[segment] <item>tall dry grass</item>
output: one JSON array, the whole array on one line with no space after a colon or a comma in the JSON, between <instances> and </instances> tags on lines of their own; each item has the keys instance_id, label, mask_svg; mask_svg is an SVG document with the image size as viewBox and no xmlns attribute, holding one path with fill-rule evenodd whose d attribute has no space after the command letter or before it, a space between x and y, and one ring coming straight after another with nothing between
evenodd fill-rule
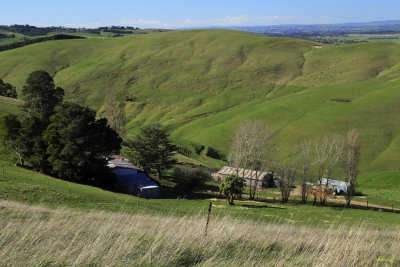
<instances>
[{"instance_id":1,"label":"tall dry grass","mask_svg":"<svg viewBox=\"0 0 400 267\"><path fill-rule=\"evenodd\" d=\"M31 266L35 265L48 266L80 266L84 265L97 266L188 266L197 264L201 266L375 266L383 265L377 261L378 257L394 258L393 267L400 262L400 233L397 227L382 229L367 228L362 226L322 228L318 227L260 223L229 218L212 218L208 230L208 235L204 238L204 230L206 219L206 210L194 218L161 216L93 211L88 212L64 209L53 210L37 206L29 206L13 202L0 201L0 266Z\"/></svg>"}]
</instances>

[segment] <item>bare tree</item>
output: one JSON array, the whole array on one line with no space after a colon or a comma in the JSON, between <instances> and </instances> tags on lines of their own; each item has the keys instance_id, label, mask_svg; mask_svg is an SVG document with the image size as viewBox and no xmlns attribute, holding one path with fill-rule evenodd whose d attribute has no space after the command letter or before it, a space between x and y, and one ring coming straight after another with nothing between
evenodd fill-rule
<instances>
[{"instance_id":1,"label":"bare tree","mask_svg":"<svg viewBox=\"0 0 400 267\"><path fill-rule=\"evenodd\" d=\"M123 96L116 93L115 90L110 90L108 94L107 93L106 108L106 112L109 118L109 123L110 127L114 129L121 137L124 137L126 132L125 130L126 120L125 108L126 106L125 100Z\"/></svg>"},{"instance_id":2,"label":"bare tree","mask_svg":"<svg viewBox=\"0 0 400 267\"><path fill-rule=\"evenodd\" d=\"M280 177L278 181L278 185L281 189L282 201L284 203L288 202L290 195L292 187L296 177L296 173L299 165L299 161L297 157L287 162L289 163L283 162L285 163L280 164L279 168L280 172Z\"/></svg>"},{"instance_id":3,"label":"bare tree","mask_svg":"<svg viewBox=\"0 0 400 267\"><path fill-rule=\"evenodd\" d=\"M318 169L317 175L318 179L318 183L322 184L322 178L323 178L327 160L328 156L327 153L328 139L329 138L326 137L322 138L316 138L314 144L314 149L316 157L316 162Z\"/></svg>"},{"instance_id":4,"label":"bare tree","mask_svg":"<svg viewBox=\"0 0 400 267\"><path fill-rule=\"evenodd\" d=\"M326 178L326 181L324 189L326 191L328 187L331 176L335 168L340 160L343 153L344 147L344 141L342 137L338 134L333 134L331 135L327 135L323 137L316 140L314 145L316 157L316 162L318 166L318 180L319 184L322 184L322 178ZM322 204L325 204L325 198L321 198Z\"/></svg>"},{"instance_id":5,"label":"bare tree","mask_svg":"<svg viewBox=\"0 0 400 267\"><path fill-rule=\"evenodd\" d=\"M301 190L302 202L304 205L307 201L307 181L309 177L309 170L311 166L315 164L315 160L312 151L312 143L309 141L304 141L300 146L300 151L299 153L300 161L302 168Z\"/></svg>"},{"instance_id":6,"label":"bare tree","mask_svg":"<svg viewBox=\"0 0 400 267\"><path fill-rule=\"evenodd\" d=\"M355 190L355 186L358 174L358 169L360 153L359 135L358 130L352 129L348 132L347 141L347 149L346 172L346 180L349 184L345 197L346 199L346 207L350 207L352 197L354 196Z\"/></svg>"},{"instance_id":7,"label":"bare tree","mask_svg":"<svg viewBox=\"0 0 400 267\"><path fill-rule=\"evenodd\" d=\"M326 178L327 178L326 184L326 188L328 187L329 181L334 170L341 158L344 150L345 144L345 143L341 135L337 134L334 134L328 137L329 139L327 147L327 165L326 163L327 169L327 174Z\"/></svg>"},{"instance_id":8,"label":"bare tree","mask_svg":"<svg viewBox=\"0 0 400 267\"><path fill-rule=\"evenodd\" d=\"M266 151L267 143L270 137L270 132L264 123L258 120L252 120L246 119L240 123L235 133L228 158L230 165L236 168L238 176L239 174L239 168L243 168L242 178L244 178L246 168L254 169L256 171L255 179L249 179L249 183L250 199L254 199L257 186L259 182L259 175L261 174L261 170L265 167Z\"/></svg>"}]
</instances>

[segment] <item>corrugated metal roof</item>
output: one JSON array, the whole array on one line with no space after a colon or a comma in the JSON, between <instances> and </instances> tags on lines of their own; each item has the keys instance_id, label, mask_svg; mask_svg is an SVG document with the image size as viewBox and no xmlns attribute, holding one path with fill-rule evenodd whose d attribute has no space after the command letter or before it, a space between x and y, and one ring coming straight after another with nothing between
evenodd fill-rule
<instances>
[{"instance_id":1,"label":"corrugated metal roof","mask_svg":"<svg viewBox=\"0 0 400 267\"><path fill-rule=\"evenodd\" d=\"M117 178L127 186L134 185L138 187L155 186L159 187L158 186L158 184L149 176L145 173L138 170L137 169L116 167L111 171L115 174L116 174Z\"/></svg>"},{"instance_id":2,"label":"corrugated metal roof","mask_svg":"<svg viewBox=\"0 0 400 267\"><path fill-rule=\"evenodd\" d=\"M348 186L350 186L350 183L347 183L347 182L330 179L328 183L328 187L332 188L336 188L338 192L342 191L346 193L347 191ZM321 178L321 184L324 185L326 184L327 180L327 178Z\"/></svg>"},{"instance_id":3,"label":"corrugated metal roof","mask_svg":"<svg viewBox=\"0 0 400 267\"><path fill-rule=\"evenodd\" d=\"M247 179L257 179L262 180L267 174L267 172L265 172L250 170L246 169L246 170L240 168L238 169L237 169L233 167L225 166L219 170L218 173L219 174L225 175L234 174ZM243 177L243 173L244 171L244 175Z\"/></svg>"},{"instance_id":4,"label":"corrugated metal roof","mask_svg":"<svg viewBox=\"0 0 400 267\"><path fill-rule=\"evenodd\" d=\"M139 169L136 167L127 160L122 158L115 158L113 159L108 161L108 165L106 165L110 168L114 168L118 167L122 168L137 169Z\"/></svg>"}]
</instances>

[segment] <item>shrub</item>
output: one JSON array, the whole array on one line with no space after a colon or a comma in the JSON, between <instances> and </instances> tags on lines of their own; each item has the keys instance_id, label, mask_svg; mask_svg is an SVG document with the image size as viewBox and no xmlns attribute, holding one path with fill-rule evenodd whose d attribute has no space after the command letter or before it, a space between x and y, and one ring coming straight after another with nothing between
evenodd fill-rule
<instances>
[{"instance_id":1,"label":"shrub","mask_svg":"<svg viewBox=\"0 0 400 267\"><path fill-rule=\"evenodd\" d=\"M235 195L239 195L242 193L244 186L244 179L236 175L230 175L226 176L224 182L220 185L220 189L221 193L225 195L227 198L230 205L234 204L233 200Z\"/></svg>"},{"instance_id":2,"label":"shrub","mask_svg":"<svg viewBox=\"0 0 400 267\"><path fill-rule=\"evenodd\" d=\"M210 175L207 173L199 169L196 169L192 170L188 168L182 167L174 167L173 172L173 178L176 183L177 183L178 187L182 188L187 193L191 192L196 188L203 186L205 182L211 179Z\"/></svg>"}]
</instances>

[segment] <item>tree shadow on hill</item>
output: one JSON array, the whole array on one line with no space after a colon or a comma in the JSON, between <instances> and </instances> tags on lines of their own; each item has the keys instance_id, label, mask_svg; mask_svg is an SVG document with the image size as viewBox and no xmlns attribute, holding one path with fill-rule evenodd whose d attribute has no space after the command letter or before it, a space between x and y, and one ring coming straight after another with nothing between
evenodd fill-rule
<instances>
[{"instance_id":1,"label":"tree shadow on hill","mask_svg":"<svg viewBox=\"0 0 400 267\"><path fill-rule=\"evenodd\" d=\"M374 207L356 204L351 204L351 207L349 208L345 208L350 210L353 209L363 210L374 211L385 212L396 213L400 213L400 211L398 210L396 210L390 207ZM345 207L345 203L328 203L326 206L330 207L334 209L344 209Z\"/></svg>"}]
</instances>

